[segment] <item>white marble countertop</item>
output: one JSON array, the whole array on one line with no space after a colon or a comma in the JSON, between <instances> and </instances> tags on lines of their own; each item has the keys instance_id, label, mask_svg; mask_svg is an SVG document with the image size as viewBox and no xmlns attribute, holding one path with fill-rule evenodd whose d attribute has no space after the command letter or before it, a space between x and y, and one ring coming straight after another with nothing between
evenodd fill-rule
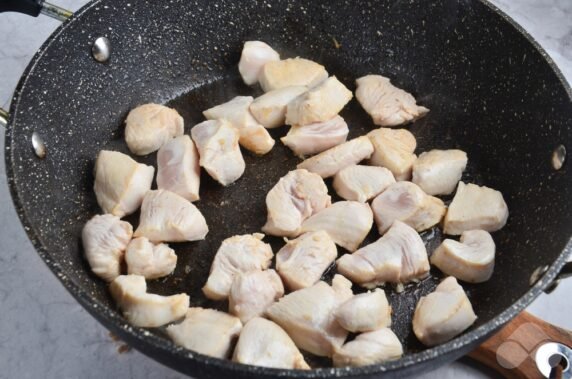
<instances>
[{"instance_id":1,"label":"white marble countertop","mask_svg":"<svg viewBox=\"0 0 572 379\"><path fill-rule=\"evenodd\" d=\"M4 161L2 156L0 162L0 372L0 378L182 378L180 374L132 350L123 354L117 353L122 343L112 339L107 331L78 305L39 258L26 236L14 210L6 183ZM572 0L492 0L510 15L536 38L557 63L567 79L572 82ZM7 108L13 91L22 72L37 49L53 30L58 26L58 22L42 17L36 19L16 14L1 14L0 19L0 106ZM572 305L568 297L572 290L572 279L563 282L551 296L543 295L530 306L529 311L550 322L572 330ZM419 376L425 378L482 378L492 375L463 360ZM52 0L62 6L75 11L87 0ZM4 137L2 132L0 153L3 154Z\"/></svg>"}]
</instances>

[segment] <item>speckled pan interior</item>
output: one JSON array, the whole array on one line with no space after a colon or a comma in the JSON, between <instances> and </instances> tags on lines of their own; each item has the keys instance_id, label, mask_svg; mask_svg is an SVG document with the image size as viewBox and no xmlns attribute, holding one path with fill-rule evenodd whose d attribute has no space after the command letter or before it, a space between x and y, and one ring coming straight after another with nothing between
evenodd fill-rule
<instances>
[{"instance_id":1,"label":"speckled pan interior","mask_svg":"<svg viewBox=\"0 0 572 379\"><path fill-rule=\"evenodd\" d=\"M51 270L90 313L137 349L180 371L194 376L271 377L363 377L385 373L399 375L411 374L459 357L526 306L548 284L563 264L572 232L569 164L554 172L550 163L552 150L561 143L571 148L572 107L569 88L548 56L515 24L488 3L462 0L414 1L188 1L100 0L88 4L51 36L32 61L19 85L13 101L6 142L6 158L9 183L16 208L28 235ZM126 152L122 124L129 109L146 102L164 103L176 108L185 119L185 132L202 120L201 111L236 95L258 95L261 90L243 85L236 68L244 40L265 40L285 57L300 56L319 61L353 91L355 78L374 72L390 77L395 84L413 93L421 104L431 109L429 115L409 127L417 138L419 152L434 148L459 148L468 152L470 165L463 179L502 190L511 213L507 227L494 234L498 253L494 275L488 283L465 286L479 318L463 336L438 347L426 350L414 338L409 325L417 299L433 289L442 276L434 267L429 278L397 295L390 287L387 292L394 311L393 328L404 344L406 355L396 362L354 369L318 369L306 372L276 370L240 365L199 355L173 345L161 331L129 327L110 300L105 283L92 275L82 255L80 232L84 223L99 211L92 189L94 157L101 148ZM192 305L226 307L206 301L200 291L220 241L234 234L258 232L266 219L264 196L274 183L300 161L280 143L266 156L257 158L246 152L247 172L236 184L224 189L203 174L200 201L196 204L209 222L210 232L205 241L175 245L180 260L174 275L148 284L151 291L162 294L188 292ZM375 127L354 99L342 113L350 127L350 137L360 136ZM95 63L90 54L91 43L99 36L107 36L112 44L112 60L106 64ZM39 160L32 151L30 137L35 130L47 143L47 159ZM543 264L551 267L535 286L529 287L530 273ZM424 234L430 253L442 238L437 228ZM154 165L155 154L135 159ZM276 252L282 243L279 238L268 238ZM286 133L285 127L271 132L276 139ZM328 365L328 361L311 359L316 366ZM379 237L373 231L365 243ZM127 218L136 225L138 214Z\"/></svg>"}]
</instances>

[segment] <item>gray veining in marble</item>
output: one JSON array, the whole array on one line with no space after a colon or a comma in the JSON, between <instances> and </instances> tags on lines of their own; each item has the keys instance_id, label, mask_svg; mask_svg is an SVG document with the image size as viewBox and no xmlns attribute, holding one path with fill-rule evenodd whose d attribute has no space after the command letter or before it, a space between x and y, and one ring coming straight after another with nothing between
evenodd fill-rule
<instances>
[{"instance_id":1,"label":"gray veining in marble","mask_svg":"<svg viewBox=\"0 0 572 379\"><path fill-rule=\"evenodd\" d=\"M5 179L4 160L2 156L0 165L0 378L177 378L182 376L135 351L119 354L118 350L122 345L120 341L114 341L106 330L87 314L64 289L39 258L26 237L14 211ZM493 2L520 23L547 51L559 66L567 79L572 82L572 0L494 0ZM12 92L22 72L36 50L59 22L43 17L37 19L15 14L1 14L0 19L0 107L8 107ZM543 295L530 306L529 310L544 319L565 328L572 329L571 306L566 295L572 291L572 280L567 280L550 296ZM491 375L478 367L464 361L456 362L419 377L428 378L483 378ZM88 1L82 0L59 0L58 5L75 10ZM0 136L3 155L4 134Z\"/></svg>"}]
</instances>

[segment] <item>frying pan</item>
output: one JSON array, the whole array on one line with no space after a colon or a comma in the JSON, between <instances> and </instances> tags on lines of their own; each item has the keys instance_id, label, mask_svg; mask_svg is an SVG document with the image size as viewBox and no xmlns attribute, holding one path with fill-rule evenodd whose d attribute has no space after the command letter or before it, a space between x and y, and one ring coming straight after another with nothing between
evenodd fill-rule
<instances>
[{"instance_id":1,"label":"frying pan","mask_svg":"<svg viewBox=\"0 0 572 379\"><path fill-rule=\"evenodd\" d=\"M6 172L15 207L28 236L47 265L83 307L115 334L148 356L192 376L275 377L365 377L379 375L401 376L422 372L466 354L518 314L562 273L570 273L570 266L564 266L572 246L572 204L569 199L572 182L565 159L565 148L572 144L572 91L552 61L533 39L503 13L485 1L448 0L428 1L373 1L369 2L280 0L272 1L198 0L194 1L96 0L82 8L54 32L37 53L23 75L14 94L6 130ZM352 90L356 77L375 72L390 77L394 84L413 93L420 103L432 109L428 116L408 126L417 139L419 152L435 148L459 148L468 152L469 166L462 180L492 187L503 192L511 213L507 227L494 234L498 253L494 275L489 282L476 285L464 284L479 318L465 334L434 348L423 348L411 333L412 312L418 299L432 291L443 275L433 267L429 278L398 293L386 288L395 315L392 328L403 342L406 353L402 359L379 365L347 369L320 368L305 372L253 367L211 358L174 346L162 330L130 327L110 299L106 284L91 273L83 255L79 235L84 223L99 211L93 192L93 162L101 148L128 152L123 139L123 122L130 108L148 102L163 103L176 108L185 120L185 132L202 120L201 111L239 94L259 95L261 90L243 85L236 68L244 40L265 40L285 57L302 56L320 62ZM210 231L205 241L176 245L179 260L175 274L165 279L148 282L150 291L158 294L189 293L192 305L225 309L225 305L208 301L200 293L219 243L230 235L258 232L265 221L265 196L269 189L300 161L279 142L269 154L259 157L245 153L247 168L244 176L235 184L225 189L203 174L200 201L196 203L209 223ZM375 127L354 99L341 114L350 124L350 139L363 134ZM103 35L110 41L111 58L102 64L92 57L92 44ZM437 228L422 234L430 253L443 238ZM66 13L40 1L24 11L35 15L47 6L53 14L65 19ZM22 2L1 0L0 10L22 10ZM266 238L276 251L282 244L278 238ZM136 160L152 165L154 154ZM284 128L270 132L276 139L286 133ZM327 362L312 358L313 365L323 367ZM378 238L374 230L364 244ZM138 214L127 219L136 226ZM43 145L47 155L37 154Z\"/></svg>"}]
</instances>

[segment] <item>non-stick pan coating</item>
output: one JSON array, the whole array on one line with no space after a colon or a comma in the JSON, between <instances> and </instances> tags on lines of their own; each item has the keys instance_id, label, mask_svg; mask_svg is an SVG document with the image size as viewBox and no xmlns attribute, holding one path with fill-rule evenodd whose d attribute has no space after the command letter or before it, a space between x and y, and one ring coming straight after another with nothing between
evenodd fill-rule
<instances>
[{"instance_id":1,"label":"non-stick pan coating","mask_svg":"<svg viewBox=\"0 0 572 379\"><path fill-rule=\"evenodd\" d=\"M242 85L236 68L244 40L265 40L285 57L300 56L318 61L353 91L355 78L375 72L389 77L394 84L413 93L419 103L431 109L429 115L409 127L418 141L417 153L434 148L460 148L468 152L469 164L464 180L501 190L508 204L511 216L506 227L493 235L497 245L496 269L491 280L480 285L465 285L478 317L469 334L439 348L413 355L423 349L411 332L410 321L417 299L433 289L442 275L433 267L431 277L397 295L391 287L386 290L394 311L393 328L402 341L409 356L397 362L366 369L314 371L313 375L362 375L388 368L401 368L415 362L445 361L459 356L529 302L545 282L528 294L530 274L540 265L553 265L546 282L562 262L562 252L571 234L569 191L572 183L566 167L556 173L550 166L551 151L560 144L569 142L572 113L569 91L561 77L523 34L484 3L467 1L383 1L361 2L325 1L310 2L296 1L174 1L101 1L90 4L46 43L20 83L11 111L12 117L7 136L7 170L17 209L26 229L43 258L84 306L107 326L145 352L183 372L214 375L231 368L241 375L277 373L266 369L245 369L185 352L169 343L160 329L144 331L129 327L121 318L108 294L106 284L91 274L82 254L80 232L85 222L100 211L93 195L93 160L100 149L127 151L123 138L123 122L129 109L147 102L165 103L176 108L185 119L185 132L203 119L200 111L239 95L258 95L261 90ZM179 259L175 275L149 283L150 290L159 294L189 293L192 305L223 307L227 305L206 301L201 292L213 257L222 240L232 235L257 232L266 220L265 195L274 184L300 161L278 141L272 152L260 158L245 152L246 174L236 183L224 189L203 173L200 200L197 204L211 228L205 241L175 245ZM364 134L375 127L354 99L342 113L350 128L350 138ZM113 51L109 64L97 64L89 54L91 42L103 34L111 40ZM30 135L35 130L45 139L49 153L45 160L36 159L30 146ZM431 253L441 239L438 228L423 234ZM276 252L283 243L277 238L268 238ZM137 160L154 165L155 153ZM286 133L285 127L271 132L276 139ZM379 237L372 231L366 243ZM127 218L136 225L138 215Z\"/></svg>"}]
</instances>

